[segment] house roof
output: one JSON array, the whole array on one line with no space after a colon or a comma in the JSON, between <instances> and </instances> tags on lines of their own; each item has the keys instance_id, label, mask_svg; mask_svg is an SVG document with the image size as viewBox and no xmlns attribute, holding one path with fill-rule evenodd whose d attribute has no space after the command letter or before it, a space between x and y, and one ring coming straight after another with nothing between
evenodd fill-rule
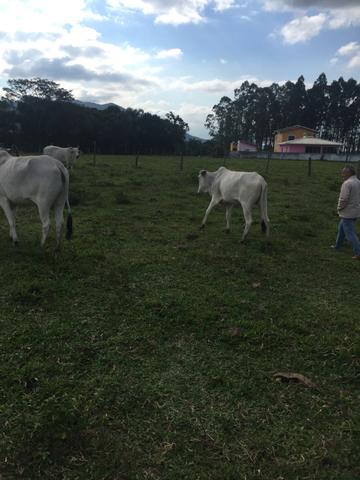
<instances>
[{"instance_id":1,"label":"house roof","mask_svg":"<svg viewBox=\"0 0 360 480\"><path fill-rule=\"evenodd\" d=\"M311 128L299 125L294 125L292 126L291 126L276 130L274 133L274 134L284 132L289 130L300 129L306 130L314 133L317 131Z\"/></svg>"},{"instance_id":2,"label":"house roof","mask_svg":"<svg viewBox=\"0 0 360 480\"><path fill-rule=\"evenodd\" d=\"M304 145L321 146L319 145L328 146L339 146L343 145L343 143L331 141L319 138L311 137L305 137L298 139L290 140L283 142L279 143L279 145Z\"/></svg>"}]
</instances>

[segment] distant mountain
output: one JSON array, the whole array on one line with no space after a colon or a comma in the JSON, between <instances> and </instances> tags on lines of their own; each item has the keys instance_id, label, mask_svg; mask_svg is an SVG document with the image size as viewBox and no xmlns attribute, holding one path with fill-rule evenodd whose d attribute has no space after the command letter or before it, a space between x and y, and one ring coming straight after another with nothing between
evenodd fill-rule
<instances>
[{"instance_id":1,"label":"distant mountain","mask_svg":"<svg viewBox=\"0 0 360 480\"><path fill-rule=\"evenodd\" d=\"M188 133L186 133L185 136L185 141L195 140L197 141L201 141L199 142L204 143L208 141L209 141L209 139L205 139L195 136L192 135Z\"/></svg>"},{"instance_id":2,"label":"distant mountain","mask_svg":"<svg viewBox=\"0 0 360 480\"><path fill-rule=\"evenodd\" d=\"M110 107L116 107L122 110L124 110L124 108L114 103L98 104L94 102L85 102L77 100L75 100L75 103L81 106L83 106L89 108L93 108L99 110L104 110Z\"/></svg>"}]
</instances>

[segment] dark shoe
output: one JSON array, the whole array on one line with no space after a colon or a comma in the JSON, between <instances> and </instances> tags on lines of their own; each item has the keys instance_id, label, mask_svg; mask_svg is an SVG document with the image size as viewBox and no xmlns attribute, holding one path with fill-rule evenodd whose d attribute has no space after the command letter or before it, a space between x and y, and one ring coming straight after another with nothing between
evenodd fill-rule
<instances>
[{"instance_id":1,"label":"dark shoe","mask_svg":"<svg viewBox=\"0 0 360 480\"><path fill-rule=\"evenodd\" d=\"M356 260L360 260L360 255L355 255L357 256L353 256L352 259Z\"/></svg>"},{"instance_id":2,"label":"dark shoe","mask_svg":"<svg viewBox=\"0 0 360 480\"><path fill-rule=\"evenodd\" d=\"M335 245L331 245L330 248L336 251L339 251L339 247L338 249Z\"/></svg>"}]
</instances>

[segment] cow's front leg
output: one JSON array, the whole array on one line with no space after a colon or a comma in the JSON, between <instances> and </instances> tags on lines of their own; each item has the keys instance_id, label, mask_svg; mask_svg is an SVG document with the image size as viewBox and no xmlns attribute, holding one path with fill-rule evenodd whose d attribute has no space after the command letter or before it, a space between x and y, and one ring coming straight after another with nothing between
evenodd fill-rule
<instances>
[{"instance_id":1,"label":"cow's front leg","mask_svg":"<svg viewBox=\"0 0 360 480\"><path fill-rule=\"evenodd\" d=\"M16 230L15 217L15 208L12 208L8 200L4 198L0 199L0 204L3 209L4 212L9 224L9 236L15 246L18 242L18 239Z\"/></svg>"},{"instance_id":2,"label":"cow's front leg","mask_svg":"<svg viewBox=\"0 0 360 480\"><path fill-rule=\"evenodd\" d=\"M202 229L204 228L208 217L212 209L218 204L220 200L216 198L212 197L208 207L206 211L203 219L201 223L200 229Z\"/></svg>"}]
</instances>

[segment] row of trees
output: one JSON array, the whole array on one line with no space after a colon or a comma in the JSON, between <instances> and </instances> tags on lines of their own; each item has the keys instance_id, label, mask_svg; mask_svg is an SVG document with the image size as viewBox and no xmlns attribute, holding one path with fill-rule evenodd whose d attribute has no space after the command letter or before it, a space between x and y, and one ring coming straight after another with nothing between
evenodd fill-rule
<instances>
[{"instance_id":1,"label":"row of trees","mask_svg":"<svg viewBox=\"0 0 360 480\"><path fill-rule=\"evenodd\" d=\"M282 85L275 83L268 87L260 87L253 83L246 81L239 88L234 90L234 99L224 96L207 117L205 125L220 152L227 152L231 141L242 139L255 143L260 150L270 150L273 145L273 134L275 130L294 125L301 125L315 129L320 137L344 143L346 152L360 151L360 84L352 78L345 80L341 77L328 85L326 75L322 73L310 89L306 88L303 75L299 77L296 83L289 81Z\"/></svg>"},{"instance_id":2,"label":"row of trees","mask_svg":"<svg viewBox=\"0 0 360 480\"><path fill-rule=\"evenodd\" d=\"M170 154L183 152L185 135L189 126L178 116L170 112L163 118L140 110L111 106L103 110L84 107L75 102L71 92L59 87L57 83L45 79L35 78L33 79L12 79L8 81L8 86L3 89L5 93L0 102L0 143L7 145L18 144L21 150L29 152L39 152L47 144L64 145L79 145L82 150L89 151L95 142L97 150L102 153L115 153Z\"/></svg>"}]
</instances>

